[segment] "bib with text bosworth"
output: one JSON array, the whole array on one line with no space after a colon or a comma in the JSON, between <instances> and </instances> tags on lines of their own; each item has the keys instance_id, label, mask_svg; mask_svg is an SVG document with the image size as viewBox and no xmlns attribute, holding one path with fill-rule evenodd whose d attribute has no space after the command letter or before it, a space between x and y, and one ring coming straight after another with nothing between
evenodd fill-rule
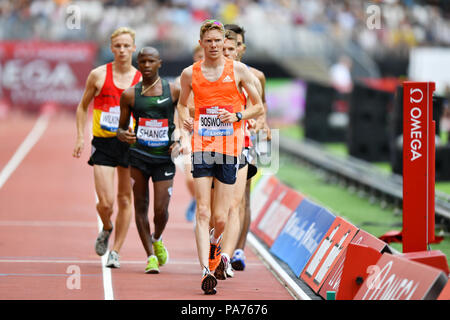
<instances>
[{"instance_id":1,"label":"bib with text bosworth","mask_svg":"<svg viewBox=\"0 0 450 320\"><path fill-rule=\"evenodd\" d=\"M233 135L234 131L233 124L231 123L226 123L222 122L219 118L219 111L223 109L233 113L233 106L211 106L209 107L203 107L199 108L199 121L198 132L200 136L209 136L207 137L216 136L228 136Z\"/></svg>"}]
</instances>

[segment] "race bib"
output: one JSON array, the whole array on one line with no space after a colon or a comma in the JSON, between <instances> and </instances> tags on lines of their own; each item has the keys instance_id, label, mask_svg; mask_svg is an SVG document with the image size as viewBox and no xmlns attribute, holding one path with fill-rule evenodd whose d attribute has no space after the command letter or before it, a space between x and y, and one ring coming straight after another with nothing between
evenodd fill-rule
<instances>
[{"instance_id":1,"label":"race bib","mask_svg":"<svg viewBox=\"0 0 450 320\"><path fill-rule=\"evenodd\" d=\"M231 123L225 123L221 122L218 116L221 109L225 109L232 112L232 106L214 106L208 107L200 108L199 123L199 127L198 132L200 136L226 136L233 135L234 131L233 124Z\"/></svg>"},{"instance_id":2,"label":"race bib","mask_svg":"<svg viewBox=\"0 0 450 320\"><path fill-rule=\"evenodd\" d=\"M120 116L120 106L112 106L114 107L109 107L109 111L102 111L100 119L100 123L101 129L111 132L117 132Z\"/></svg>"},{"instance_id":3,"label":"race bib","mask_svg":"<svg viewBox=\"0 0 450 320\"><path fill-rule=\"evenodd\" d=\"M152 119L140 118L139 120L137 132L136 136L137 138L137 142L143 145L150 147L156 147L167 146L169 143L169 136L168 134L169 130L168 123L168 119Z\"/></svg>"}]
</instances>

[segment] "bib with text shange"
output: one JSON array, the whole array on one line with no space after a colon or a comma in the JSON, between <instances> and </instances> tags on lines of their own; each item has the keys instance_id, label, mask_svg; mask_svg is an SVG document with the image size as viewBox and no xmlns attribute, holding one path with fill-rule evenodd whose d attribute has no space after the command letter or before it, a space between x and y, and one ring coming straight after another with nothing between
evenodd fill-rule
<instances>
[{"instance_id":1,"label":"bib with text shange","mask_svg":"<svg viewBox=\"0 0 450 320\"><path fill-rule=\"evenodd\" d=\"M120 116L120 106L114 106L107 108L101 112L100 121L100 125L102 129L111 132L117 132Z\"/></svg>"},{"instance_id":2,"label":"bib with text shange","mask_svg":"<svg viewBox=\"0 0 450 320\"><path fill-rule=\"evenodd\" d=\"M203 107L199 108L199 126L198 132L200 136L226 136L233 135L234 130L232 123L223 123L219 118L219 110L224 109L230 112L234 111L233 110L232 106L213 106L209 107Z\"/></svg>"},{"instance_id":3,"label":"bib with text shange","mask_svg":"<svg viewBox=\"0 0 450 320\"><path fill-rule=\"evenodd\" d=\"M167 146L169 143L169 137L168 133L169 129L168 123L168 119L155 119L141 118L140 117L136 134L137 142L143 145L150 147L156 147Z\"/></svg>"}]
</instances>

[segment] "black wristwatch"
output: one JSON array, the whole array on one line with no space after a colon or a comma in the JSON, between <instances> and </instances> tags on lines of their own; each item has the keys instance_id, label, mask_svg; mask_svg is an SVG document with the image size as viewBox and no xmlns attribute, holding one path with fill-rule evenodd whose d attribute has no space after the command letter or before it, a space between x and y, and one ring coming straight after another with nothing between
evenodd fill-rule
<instances>
[{"instance_id":1,"label":"black wristwatch","mask_svg":"<svg viewBox=\"0 0 450 320\"><path fill-rule=\"evenodd\" d=\"M235 113L238 120L236 121L238 122L242 120L242 116L241 112L237 112Z\"/></svg>"}]
</instances>

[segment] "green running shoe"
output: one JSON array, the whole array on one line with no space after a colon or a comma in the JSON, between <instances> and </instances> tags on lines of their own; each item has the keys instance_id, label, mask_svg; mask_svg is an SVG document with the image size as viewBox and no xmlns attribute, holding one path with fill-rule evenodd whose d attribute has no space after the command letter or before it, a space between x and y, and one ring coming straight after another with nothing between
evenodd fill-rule
<instances>
[{"instance_id":1,"label":"green running shoe","mask_svg":"<svg viewBox=\"0 0 450 320\"><path fill-rule=\"evenodd\" d=\"M145 269L145 273L153 274L157 274L161 271L159 271L159 266L158 259L155 255L151 255L148 259L148 261L147 265Z\"/></svg>"},{"instance_id":2,"label":"green running shoe","mask_svg":"<svg viewBox=\"0 0 450 320\"><path fill-rule=\"evenodd\" d=\"M169 256L168 252L163 243L161 239L160 241L153 242L153 247L156 257L158 258L159 266L163 266L164 265L168 262L169 258Z\"/></svg>"}]
</instances>

